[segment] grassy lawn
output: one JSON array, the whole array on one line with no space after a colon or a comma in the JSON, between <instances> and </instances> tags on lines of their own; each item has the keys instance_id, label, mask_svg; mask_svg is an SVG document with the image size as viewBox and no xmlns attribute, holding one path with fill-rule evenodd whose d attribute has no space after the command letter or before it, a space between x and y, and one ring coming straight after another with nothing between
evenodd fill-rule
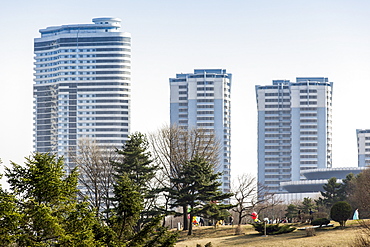
<instances>
[{"instance_id":1,"label":"grassy lawn","mask_svg":"<svg viewBox=\"0 0 370 247\"><path fill-rule=\"evenodd\" d=\"M235 227L227 226L221 226L216 229L213 227L195 227L193 236L186 236L187 232L181 232L179 240L175 247L194 247L198 244L204 245L211 242L213 247L230 246L265 246L263 247L282 246L314 247L316 246L327 247L331 246L335 247L342 246L349 246L354 243L355 238L359 234L361 234L357 222L349 220L345 229L338 229L339 224L335 222L331 222L335 227L316 229L316 236L306 237L306 230L295 230L294 232L280 235L272 235L265 237L257 234L257 233L251 225L243 225L242 227L243 235L235 235ZM297 228L309 226L307 225L296 225Z\"/></svg>"}]
</instances>

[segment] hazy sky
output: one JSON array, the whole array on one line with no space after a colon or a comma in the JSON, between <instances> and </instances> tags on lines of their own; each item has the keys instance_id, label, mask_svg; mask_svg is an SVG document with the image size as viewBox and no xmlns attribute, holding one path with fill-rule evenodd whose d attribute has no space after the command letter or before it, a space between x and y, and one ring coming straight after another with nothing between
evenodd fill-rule
<instances>
[{"instance_id":1,"label":"hazy sky","mask_svg":"<svg viewBox=\"0 0 370 247\"><path fill-rule=\"evenodd\" d=\"M33 38L39 37L39 29L56 25L90 23L93 17L117 17L122 19L122 30L132 33L132 130L147 133L169 123L169 78L178 73L188 73L197 68L223 68L233 75L231 98L232 102L232 176L245 172L255 174L257 170L257 114L255 94L255 85L268 85L274 79L289 79L293 82L296 77L327 77L334 83L333 102L333 167L357 166L356 128L370 128L369 116L370 62L370 1L362 0L278 0L223 0L189 0L185 1L165 0L117 0L112 1L78 0L49 1L33 0L10 0L3 3L0 9L0 118L0 157L7 166L10 160L20 163L32 153L33 117Z\"/></svg>"}]
</instances>

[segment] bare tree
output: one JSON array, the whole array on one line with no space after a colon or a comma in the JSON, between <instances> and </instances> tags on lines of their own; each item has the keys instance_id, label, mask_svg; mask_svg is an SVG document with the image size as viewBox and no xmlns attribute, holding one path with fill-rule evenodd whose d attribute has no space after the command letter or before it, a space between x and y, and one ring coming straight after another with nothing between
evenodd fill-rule
<instances>
[{"instance_id":1,"label":"bare tree","mask_svg":"<svg viewBox=\"0 0 370 247\"><path fill-rule=\"evenodd\" d=\"M370 211L369 207L370 203L370 168L367 168L360 173L350 182L347 193L349 194L349 196L348 200L353 208L358 208L359 212L362 217L366 218L370 217Z\"/></svg>"},{"instance_id":2,"label":"bare tree","mask_svg":"<svg viewBox=\"0 0 370 247\"><path fill-rule=\"evenodd\" d=\"M250 212L255 205L258 200L257 189L257 185L256 178L248 174L242 174L237 177L237 181L233 183L232 190L233 195L234 193L234 198L237 202L235 207L232 210L237 213L238 218L237 221L239 226L242 222L243 218L250 216Z\"/></svg>"},{"instance_id":3,"label":"bare tree","mask_svg":"<svg viewBox=\"0 0 370 247\"><path fill-rule=\"evenodd\" d=\"M86 197L90 204L96 211L97 215L102 214L107 219L109 210L111 203L110 197L113 190L114 174L114 170L111 161L116 158L116 153L113 147L107 147L99 145L94 139L83 139L78 142L76 151L71 152L70 158L78 168L80 175L79 174L80 197Z\"/></svg>"},{"instance_id":4,"label":"bare tree","mask_svg":"<svg viewBox=\"0 0 370 247\"><path fill-rule=\"evenodd\" d=\"M265 212L270 209L271 209L272 213L274 211L274 207L281 205L283 201L280 197L279 194L272 193L268 191L267 187L266 187L262 185L258 185L258 193L257 191L258 196L257 200L253 203L253 208L260 216L261 212ZM272 215L271 213L271 217L274 217L273 213ZM266 215L268 215L267 212Z\"/></svg>"},{"instance_id":5,"label":"bare tree","mask_svg":"<svg viewBox=\"0 0 370 247\"><path fill-rule=\"evenodd\" d=\"M158 180L162 185L163 187L180 190L182 185L180 184L171 184L169 179L178 177L182 169L184 164L196 157L200 157L205 159L208 162L215 165L214 169L217 170L220 163L220 157L221 145L213 130L207 129L191 128L193 129L184 129L174 125L170 126L165 126L156 132L149 135L149 140L151 147L153 156L156 158L155 162L162 168L162 172L159 175ZM184 230L188 230L187 205L183 205L182 208L183 222ZM166 202L169 202L167 195L163 193ZM169 209L168 204L166 204L164 208Z\"/></svg>"}]
</instances>

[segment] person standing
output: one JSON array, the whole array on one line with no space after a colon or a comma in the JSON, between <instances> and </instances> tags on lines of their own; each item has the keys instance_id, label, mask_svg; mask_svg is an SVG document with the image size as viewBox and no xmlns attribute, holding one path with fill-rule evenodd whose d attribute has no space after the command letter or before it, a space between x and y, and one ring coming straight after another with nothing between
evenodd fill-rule
<instances>
[{"instance_id":1,"label":"person standing","mask_svg":"<svg viewBox=\"0 0 370 247\"><path fill-rule=\"evenodd\" d=\"M358 209L356 209L353 215L353 220L359 220L359 216Z\"/></svg>"}]
</instances>

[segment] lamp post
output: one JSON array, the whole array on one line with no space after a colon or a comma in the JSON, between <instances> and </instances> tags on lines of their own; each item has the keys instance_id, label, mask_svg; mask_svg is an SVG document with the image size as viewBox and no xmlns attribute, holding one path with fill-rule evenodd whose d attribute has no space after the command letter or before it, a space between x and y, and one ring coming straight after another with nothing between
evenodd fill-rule
<instances>
[{"instance_id":1,"label":"lamp post","mask_svg":"<svg viewBox=\"0 0 370 247\"><path fill-rule=\"evenodd\" d=\"M267 237L268 235L266 233L266 225L269 219L268 218L264 218L264 233L263 237Z\"/></svg>"}]
</instances>

